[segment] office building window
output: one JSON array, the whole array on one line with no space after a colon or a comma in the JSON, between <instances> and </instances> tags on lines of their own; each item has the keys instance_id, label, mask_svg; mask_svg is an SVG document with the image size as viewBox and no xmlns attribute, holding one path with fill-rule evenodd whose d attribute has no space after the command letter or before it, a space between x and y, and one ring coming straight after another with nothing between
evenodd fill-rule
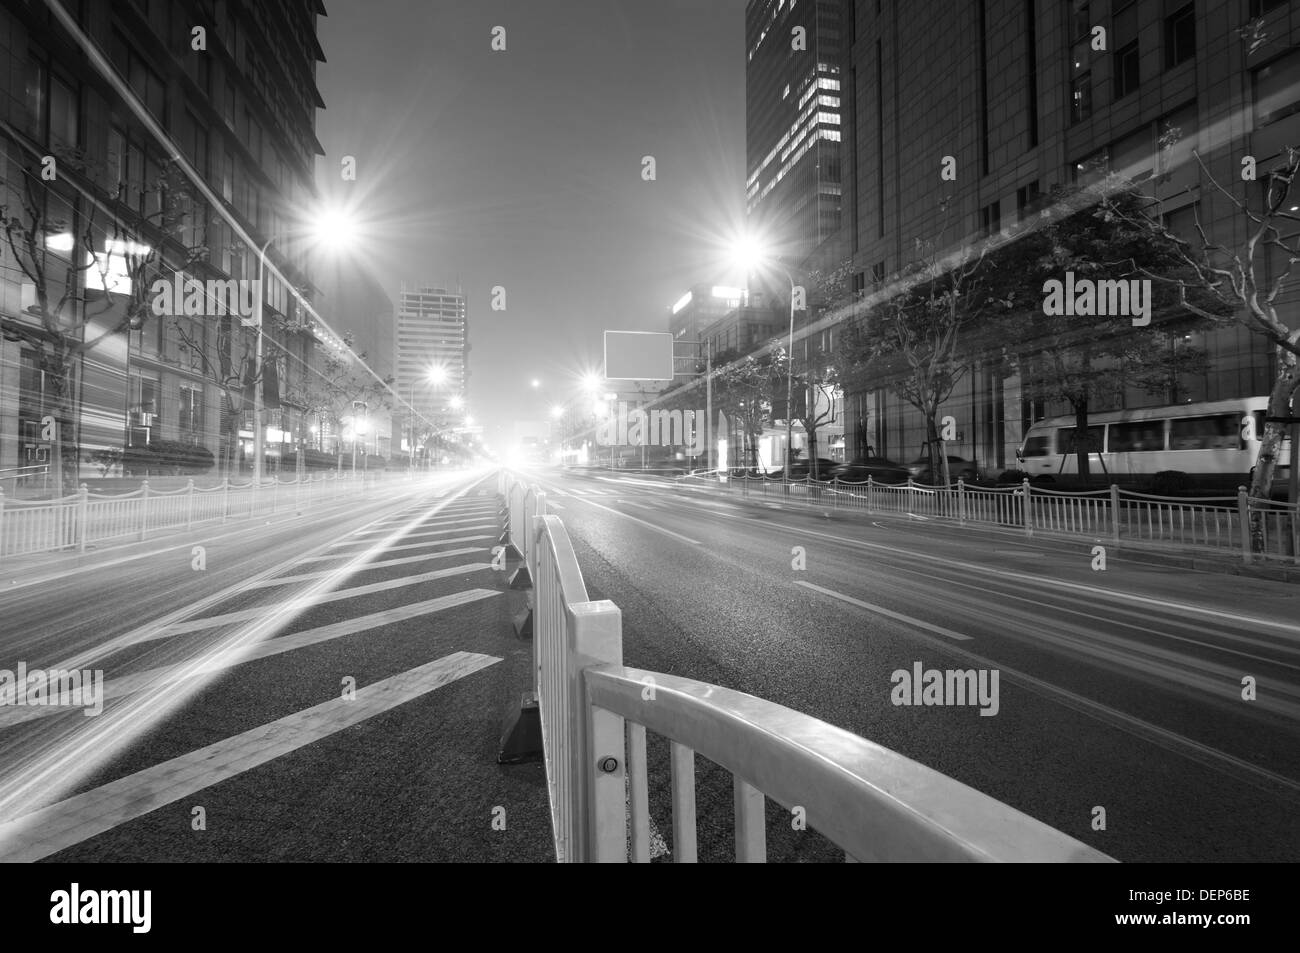
<instances>
[{"instance_id":1,"label":"office building window","mask_svg":"<svg viewBox=\"0 0 1300 953\"><path fill-rule=\"evenodd\" d=\"M1290 0L1250 0L1250 17L1259 17L1285 6Z\"/></svg>"},{"instance_id":2,"label":"office building window","mask_svg":"<svg viewBox=\"0 0 1300 953\"><path fill-rule=\"evenodd\" d=\"M1127 44L1116 52L1114 59L1115 89L1115 100L1121 99L1136 91L1139 85L1139 43L1135 40Z\"/></svg>"},{"instance_id":3,"label":"office building window","mask_svg":"<svg viewBox=\"0 0 1300 953\"><path fill-rule=\"evenodd\" d=\"M1092 100L1091 77L1089 72L1085 72L1073 81L1071 93L1071 123L1078 123L1092 116Z\"/></svg>"},{"instance_id":4,"label":"office building window","mask_svg":"<svg viewBox=\"0 0 1300 953\"><path fill-rule=\"evenodd\" d=\"M198 445L201 441L203 433L203 393L201 385L182 383L180 389L178 432L181 440L192 445Z\"/></svg>"},{"instance_id":5,"label":"office building window","mask_svg":"<svg viewBox=\"0 0 1300 953\"><path fill-rule=\"evenodd\" d=\"M1073 37L1076 38L1088 35L1092 27L1089 0L1070 0L1071 8L1071 18Z\"/></svg>"},{"instance_id":6,"label":"office building window","mask_svg":"<svg viewBox=\"0 0 1300 953\"><path fill-rule=\"evenodd\" d=\"M1189 3L1165 19L1165 54L1166 68L1172 68L1194 57L1195 53L1195 17L1194 4Z\"/></svg>"},{"instance_id":7,"label":"office building window","mask_svg":"<svg viewBox=\"0 0 1300 953\"><path fill-rule=\"evenodd\" d=\"M1001 231L1000 208L1000 202L996 201L980 210L980 228L982 237L989 237Z\"/></svg>"},{"instance_id":8,"label":"office building window","mask_svg":"<svg viewBox=\"0 0 1300 953\"><path fill-rule=\"evenodd\" d=\"M1254 108L1256 128L1262 128L1300 111L1300 53L1291 53L1254 72Z\"/></svg>"},{"instance_id":9,"label":"office building window","mask_svg":"<svg viewBox=\"0 0 1300 953\"><path fill-rule=\"evenodd\" d=\"M1039 184L1037 180L1017 189L1017 220L1021 221L1038 210L1042 198Z\"/></svg>"}]
</instances>

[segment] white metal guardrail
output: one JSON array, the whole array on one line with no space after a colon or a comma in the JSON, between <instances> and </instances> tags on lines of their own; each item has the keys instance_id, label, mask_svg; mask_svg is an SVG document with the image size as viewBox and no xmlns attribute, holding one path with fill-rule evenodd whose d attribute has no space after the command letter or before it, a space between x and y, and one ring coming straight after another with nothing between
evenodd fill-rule
<instances>
[{"instance_id":1,"label":"white metal guardrail","mask_svg":"<svg viewBox=\"0 0 1300 953\"><path fill-rule=\"evenodd\" d=\"M1300 565L1300 505L1251 498L1242 487L1236 497L1166 497L1123 490L1115 486L1088 492L1060 492L1025 482L1007 487L976 487L961 481L945 488L913 483L844 482L788 481L761 477L694 475L678 479L681 485L715 487L723 492L800 505L878 513L894 513L1014 527L1029 535L1039 532L1107 538L1116 546L1126 543L1160 548L1234 554L1246 565L1257 561ZM1263 548L1253 550L1252 531L1257 531Z\"/></svg>"},{"instance_id":2,"label":"white metal guardrail","mask_svg":"<svg viewBox=\"0 0 1300 953\"><path fill-rule=\"evenodd\" d=\"M133 538L141 541L156 531L191 527L194 523L248 519L273 514L288 508L300 509L350 493L359 493L382 477L378 471L369 475L347 473L284 481L273 478L260 483L235 484L226 479L214 487L197 487L191 479L185 487L168 491L152 489L146 479L138 490L119 494L93 494L84 483L77 494L50 500L13 500L0 493L0 557L73 549L83 552L88 544Z\"/></svg>"},{"instance_id":3,"label":"white metal guardrail","mask_svg":"<svg viewBox=\"0 0 1300 953\"><path fill-rule=\"evenodd\" d=\"M791 809L801 806L810 825L836 844L851 861L1111 861L1110 857L968 786L847 731L760 698L691 679L625 667L622 663L621 612L612 601L590 600L567 533L559 517L544 514L544 496L503 473L499 486L510 503L509 527L530 521L522 552L531 553L534 588L534 663L556 857L560 862L649 862L650 835L646 733L650 730L670 740L672 855L678 863L697 860L694 755L699 754L733 773L737 861L766 861L764 807L767 796Z\"/></svg>"}]
</instances>

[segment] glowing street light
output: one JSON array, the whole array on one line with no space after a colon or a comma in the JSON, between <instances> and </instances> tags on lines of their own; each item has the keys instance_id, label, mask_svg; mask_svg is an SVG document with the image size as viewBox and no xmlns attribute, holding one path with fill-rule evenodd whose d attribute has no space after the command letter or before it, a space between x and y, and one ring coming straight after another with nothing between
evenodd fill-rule
<instances>
[{"instance_id":1,"label":"glowing street light","mask_svg":"<svg viewBox=\"0 0 1300 953\"><path fill-rule=\"evenodd\" d=\"M263 412L263 388L262 371L264 347L263 336L263 314L264 300L263 283L267 253L271 244L282 236L270 235L259 249L256 304L254 311L254 324L256 328L253 407L254 423L254 481L259 484L262 478L263 436L262 418ZM337 252L349 246L355 233L353 225L338 209L320 210L313 220L291 231L306 235L319 244L325 244ZM303 465L303 455L300 451L297 455L300 472Z\"/></svg>"},{"instance_id":2,"label":"glowing street light","mask_svg":"<svg viewBox=\"0 0 1300 953\"><path fill-rule=\"evenodd\" d=\"M416 412L414 406L416 380L412 379L409 386L409 403L411 407L410 422L410 441L408 459L408 472L413 474L416 439ZM449 376L448 370L444 365L435 364L428 367L424 378L427 383L435 387L441 386Z\"/></svg>"}]
</instances>

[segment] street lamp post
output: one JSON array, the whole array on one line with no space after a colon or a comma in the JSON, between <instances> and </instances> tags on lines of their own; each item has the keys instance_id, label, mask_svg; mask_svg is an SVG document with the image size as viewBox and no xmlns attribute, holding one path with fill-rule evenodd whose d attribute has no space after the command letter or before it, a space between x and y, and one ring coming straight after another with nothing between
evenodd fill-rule
<instances>
[{"instance_id":1,"label":"street lamp post","mask_svg":"<svg viewBox=\"0 0 1300 953\"><path fill-rule=\"evenodd\" d=\"M793 412L792 401L793 368L794 354L794 316L795 312L794 299L795 283L789 273L782 267L778 265L778 270L785 274L790 286L789 336L788 341L787 364L787 397L786 401L787 439L785 447L786 459L783 476L787 485L793 461L792 444L792 416Z\"/></svg>"},{"instance_id":2,"label":"street lamp post","mask_svg":"<svg viewBox=\"0 0 1300 953\"><path fill-rule=\"evenodd\" d=\"M761 263L773 267L787 279L790 289L789 330L787 358L787 380L786 413L787 427L785 451L786 461L783 470L788 482L789 471L792 461L792 418L793 382L795 294L796 285L789 271L757 249L752 241L745 241L736 248L735 257L741 260L747 267L752 268Z\"/></svg>"},{"instance_id":3,"label":"street lamp post","mask_svg":"<svg viewBox=\"0 0 1300 953\"><path fill-rule=\"evenodd\" d=\"M256 335L253 380L254 384L253 413L254 445L253 477L255 483L260 484L262 477L263 436L262 425L263 400L262 377L263 353L263 325L264 301L263 282L267 250L276 238L272 236L260 247L256 301L254 312L255 316Z\"/></svg>"},{"instance_id":4,"label":"street lamp post","mask_svg":"<svg viewBox=\"0 0 1300 953\"><path fill-rule=\"evenodd\" d=\"M358 418L358 407L363 414L367 408L367 404L363 401L357 400L353 400L353 416L352 429L353 433L352 448L352 466L353 476L355 479L356 466L357 444L358 440L362 435L364 430L362 421Z\"/></svg>"}]
</instances>

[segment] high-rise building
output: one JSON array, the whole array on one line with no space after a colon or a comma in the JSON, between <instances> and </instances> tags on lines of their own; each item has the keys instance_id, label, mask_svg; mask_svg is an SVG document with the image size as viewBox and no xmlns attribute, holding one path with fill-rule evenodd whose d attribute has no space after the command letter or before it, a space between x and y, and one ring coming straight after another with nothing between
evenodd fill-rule
<instances>
[{"instance_id":1,"label":"high-rise building","mask_svg":"<svg viewBox=\"0 0 1300 953\"><path fill-rule=\"evenodd\" d=\"M395 361L398 393L432 424L448 417L452 409L452 398L465 396L469 378L468 357L469 348L466 298L460 291L453 293L444 288L423 286L408 290L403 284L398 305ZM430 382L430 371L439 368L444 376L439 383Z\"/></svg>"},{"instance_id":2,"label":"high-rise building","mask_svg":"<svg viewBox=\"0 0 1300 953\"><path fill-rule=\"evenodd\" d=\"M918 240L957 248L1036 217L1057 186L1068 188L1111 170L1121 172L1158 201L1169 227L1199 248L1198 219L1209 237L1231 247L1241 242L1242 217L1202 171L1194 153L1226 170L1244 156L1255 156L1261 169L1272 168L1283 145L1300 143L1300 4L1283 0L1068 0L977 0L967 3L858 0L848 70L856 136L849 149L855 205L848 213L854 291L878 291L913 261ZM948 452L973 458L993 471L1015 466L1014 451L1032 421L1067 411L1066 405L1038 401L1000 354L968 349L969 370L942 410L956 419L958 436ZM1136 389L1095 396L1092 411L1265 394L1271 377L1272 353L1262 337L1232 325L1192 335L1209 356L1209 372L1184 375L1169 396ZM888 376L846 383L846 432L854 436L849 453L862 453L867 445L896 458L916 457L926 436L923 417L891 388ZM769 86L782 79L752 83L751 96ZM955 177L940 176L946 156ZM1104 50L1094 41L1103 27Z\"/></svg>"},{"instance_id":3,"label":"high-rise building","mask_svg":"<svg viewBox=\"0 0 1300 953\"><path fill-rule=\"evenodd\" d=\"M846 176L843 159L848 129L848 56L852 33L852 3L848 0L750 0L746 10L746 146L747 158L746 205L749 231L762 236L773 252L793 268L830 267L843 255L838 242L841 230Z\"/></svg>"},{"instance_id":4,"label":"high-rise building","mask_svg":"<svg viewBox=\"0 0 1300 953\"><path fill-rule=\"evenodd\" d=\"M252 407L254 327L205 298L201 306L158 313L144 297L157 278L245 282L258 278L259 246L272 239L266 255L283 280L268 270L260 289L264 305L264 431L268 470L308 440L304 398L311 364L324 331L305 319L292 288L314 295L305 242L293 240L291 224L306 214L314 199L315 111L323 105L315 81L316 63L324 59L315 35L321 0L260 4L231 0L175 0L164 3L94 3L75 6L75 25L67 27L42 4L4 4L0 16L0 85L0 204L25 222L41 221L42 287L12 254L0 252L0 476L61 459L65 481L121 472L122 463L165 441L203 449L223 465L250 467L254 440ZM99 71L82 46L88 41L110 60L116 76ZM46 418L58 420L58 444L52 447ZM58 164L56 175L40 174L47 156ZM51 304L67 294L68 307L55 315ZM151 124L137 118L132 101L151 115ZM251 241L238 241L231 219ZM181 154L194 175L169 156Z\"/></svg>"}]
</instances>

